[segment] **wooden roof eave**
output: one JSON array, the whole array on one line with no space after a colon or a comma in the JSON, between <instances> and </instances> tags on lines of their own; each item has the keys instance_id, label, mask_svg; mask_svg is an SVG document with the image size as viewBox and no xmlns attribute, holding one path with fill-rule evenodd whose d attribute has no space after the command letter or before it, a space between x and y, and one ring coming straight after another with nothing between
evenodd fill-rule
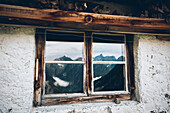
<instances>
[{"instance_id":1,"label":"wooden roof eave","mask_svg":"<svg viewBox=\"0 0 170 113\"><path fill-rule=\"evenodd\" d=\"M77 29L87 31L98 31L122 33L135 34L142 34L161 35L170 36L170 23L164 19L146 18L131 17L123 16L107 15L103 14L99 14L80 12L70 11L66 11L47 9L40 9L24 7L19 6L15 6L0 4L0 25L30 26L38 28L50 28L54 29L58 28Z\"/></svg>"}]
</instances>

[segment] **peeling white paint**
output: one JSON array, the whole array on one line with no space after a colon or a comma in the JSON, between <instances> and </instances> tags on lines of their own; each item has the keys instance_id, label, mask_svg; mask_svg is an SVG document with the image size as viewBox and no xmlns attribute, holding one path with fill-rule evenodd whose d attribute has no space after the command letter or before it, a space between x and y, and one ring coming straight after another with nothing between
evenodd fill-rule
<instances>
[{"instance_id":1,"label":"peeling white paint","mask_svg":"<svg viewBox=\"0 0 170 113\"><path fill-rule=\"evenodd\" d=\"M34 68L35 40L34 36L35 30L31 28L8 27L2 26L0 28L0 112L7 113L11 112L12 113L68 113L170 113L170 41L164 41L158 40L155 36L139 35L135 35L134 47L135 59L135 72L136 92L136 96L137 100L127 101L123 101L119 104L115 104L114 102L86 103L82 103L62 105L47 106L37 107L32 107L33 95L33 84Z\"/></svg>"}]
</instances>

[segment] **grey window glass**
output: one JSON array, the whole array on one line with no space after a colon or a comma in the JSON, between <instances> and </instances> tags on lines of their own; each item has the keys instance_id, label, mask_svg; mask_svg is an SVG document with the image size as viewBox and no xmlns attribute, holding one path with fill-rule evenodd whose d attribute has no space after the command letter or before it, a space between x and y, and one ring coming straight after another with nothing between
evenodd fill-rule
<instances>
[{"instance_id":1,"label":"grey window glass","mask_svg":"<svg viewBox=\"0 0 170 113\"><path fill-rule=\"evenodd\" d=\"M83 64L46 64L45 71L46 69L46 77L45 90L45 94L53 94L70 93L83 93Z\"/></svg>"},{"instance_id":2,"label":"grey window glass","mask_svg":"<svg viewBox=\"0 0 170 113\"><path fill-rule=\"evenodd\" d=\"M45 66L45 74L46 78L45 87L45 94L53 94L72 93L83 93L83 68L84 64L70 64L66 62L69 61L83 61L84 59L84 33L65 32L53 31L47 31L46 34L46 52L45 61L65 61L65 62L61 64L57 63L49 63L47 62Z\"/></svg>"},{"instance_id":3,"label":"grey window glass","mask_svg":"<svg viewBox=\"0 0 170 113\"><path fill-rule=\"evenodd\" d=\"M93 43L93 61L124 61L125 59L125 55L124 44L107 43L106 43Z\"/></svg>"},{"instance_id":4,"label":"grey window glass","mask_svg":"<svg viewBox=\"0 0 170 113\"><path fill-rule=\"evenodd\" d=\"M64 42L50 41L46 41L46 61L81 61L85 58L83 58L84 50L84 43L82 42Z\"/></svg>"},{"instance_id":5,"label":"grey window glass","mask_svg":"<svg viewBox=\"0 0 170 113\"><path fill-rule=\"evenodd\" d=\"M113 91L124 90L124 77L125 71L124 73L125 68L124 70L124 65L118 64L93 64L93 77L94 87L94 91Z\"/></svg>"}]
</instances>

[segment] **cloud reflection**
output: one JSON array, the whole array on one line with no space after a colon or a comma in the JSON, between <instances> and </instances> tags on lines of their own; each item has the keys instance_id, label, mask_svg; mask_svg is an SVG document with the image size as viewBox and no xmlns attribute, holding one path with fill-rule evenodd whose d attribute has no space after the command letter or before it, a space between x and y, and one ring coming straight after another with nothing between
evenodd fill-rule
<instances>
[{"instance_id":1,"label":"cloud reflection","mask_svg":"<svg viewBox=\"0 0 170 113\"><path fill-rule=\"evenodd\" d=\"M53 59L58 58L64 56L65 56L69 57L74 60L79 57L83 57L84 47L84 43L82 42L68 42L46 41L46 60L55 60ZM121 56L124 56L124 44L118 44L102 43L93 43L93 57L97 56L98 55L103 54L103 56L115 56L117 58Z\"/></svg>"}]
</instances>

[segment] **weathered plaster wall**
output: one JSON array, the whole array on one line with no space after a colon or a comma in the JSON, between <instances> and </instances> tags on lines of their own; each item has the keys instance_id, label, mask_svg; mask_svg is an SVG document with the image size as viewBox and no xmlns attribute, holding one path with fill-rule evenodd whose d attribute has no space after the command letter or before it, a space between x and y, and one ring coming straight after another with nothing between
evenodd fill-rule
<instances>
[{"instance_id":1,"label":"weathered plaster wall","mask_svg":"<svg viewBox=\"0 0 170 113\"><path fill-rule=\"evenodd\" d=\"M159 40L154 36L136 35L135 46L134 45L135 51L135 65L136 63L135 69L136 83L138 87L137 97L139 101L142 105L144 109L145 112L149 112L155 113L153 112L160 113L158 112L165 113L170 113L170 63L170 41L165 41Z\"/></svg>"},{"instance_id":2,"label":"weathered plaster wall","mask_svg":"<svg viewBox=\"0 0 170 113\"><path fill-rule=\"evenodd\" d=\"M7 27L1 26L0 29L0 112L7 113L9 112L14 113L70 113L170 113L170 41L164 41L158 40L155 36L137 35L135 37L134 47L135 51L135 74L137 90L136 92L137 96L137 101L122 101L121 104L116 104L112 102L92 103L82 103L66 105L47 106L32 108L33 92L33 86L34 64L34 56L35 48L34 29L29 28Z\"/></svg>"},{"instance_id":3,"label":"weathered plaster wall","mask_svg":"<svg viewBox=\"0 0 170 113\"><path fill-rule=\"evenodd\" d=\"M33 82L34 68L35 42L34 38L35 36L34 29L30 28L9 27L1 26L0 27L0 113L7 113L9 112L14 113L12 112L19 113L27 113L31 112L32 108L33 92Z\"/></svg>"}]
</instances>

